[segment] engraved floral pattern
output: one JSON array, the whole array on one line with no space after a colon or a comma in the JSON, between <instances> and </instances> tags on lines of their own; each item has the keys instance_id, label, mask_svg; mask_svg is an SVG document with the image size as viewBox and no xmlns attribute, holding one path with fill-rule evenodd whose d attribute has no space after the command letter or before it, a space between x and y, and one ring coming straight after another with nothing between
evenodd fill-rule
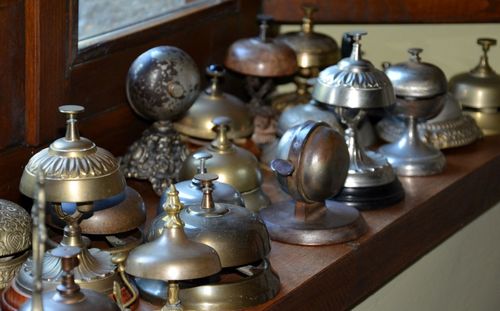
<instances>
[{"instance_id":1,"label":"engraved floral pattern","mask_svg":"<svg viewBox=\"0 0 500 311\"><path fill-rule=\"evenodd\" d=\"M391 85L389 80L385 74L378 70L365 71L363 70L354 70L352 71L343 69L338 66L332 66L322 72L318 78L318 81L323 84L329 86L341 86L350 87L358 89L375 89L387 87Z\"/></svg>"},{"instance_id":2,"label":"engraved floral pattern","mask_svg":"<svg viewBox=\"0 0 500 311\"><path fill-rule=\"evenodd\" d=\"M31 219L27 212L23 208L12 202L0 199L0 256L6 256L25 250L30 246L31 240L30 241L31 233Z\"/></svg>"},{"instance_id":3,"label":"engraved floral pattern","mask_svg":"<svg viewBox=\"0 0 500 311\"><path fill-rule=\"evenodd\" d=\"M44 173L47 179L53 178L62 179L78 179L105 175L113 172L118 169L118 163L114 156L109 152L101 148L97 147L94 153L88 154L83 157L73 157L63 156L55 154L51 154L49 148L44 149L32 157L27 165L26 170L34 175L40 167Z\"/></svg>"}]
</instances>

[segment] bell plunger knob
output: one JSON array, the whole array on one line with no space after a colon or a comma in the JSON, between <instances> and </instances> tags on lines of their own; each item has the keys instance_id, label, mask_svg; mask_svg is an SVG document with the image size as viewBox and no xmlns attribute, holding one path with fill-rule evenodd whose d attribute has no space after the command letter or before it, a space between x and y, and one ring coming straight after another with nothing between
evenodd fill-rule
<instances>
[{"instance_id":1,"label":"bell plunger knob","mask_svg":"<svg viewBox=\"0 0 500 311\"><path fill-rule=\"evenodd\" d=\"M216 96L221 94L223 92L220 90L220 86L219 84L220 80L225 74L225 70L223 66L216 64L212 64L206 67L206 73L211 79L211 84L207 91L210 95Z\"/></svg>"},{"instance_id":2,"label":"bell plunger knob","mask_svg":"<svg viewBox=\"0 0 500 311\"><path fill-rule=\"evenodd\" d=\"M232 121L229 117L221 116L213 119L212 122L214 125L213 130L217 132L216 139L210 144L214 147L219 150L224 150L232 146L232 142L229 140L227 132L230 130L230 125Z\"/></svg>"},{"instance_id":3,"label":"bell plunger knob","mask_svg":"<svg viewBox=\"0 0 500 311\"><path fill-rule=\"evenodd\" d=\"M214 209L215 205L212 194L213 192L213 182L219 178L216 174L204 173L206 174L199 174L194 177L197 180L201 183L203 193L203 197L201 205L202 210L203 209Z\"/></svg>"},{"instance_id":4,"label":"bell plunger knob","mask_svg":"<svg viewBox=\"0 0 500 311\"><path fill-rule=\"evenodd\" d=\"M411 56L410 57L410 61L416 62L420 62L421 60L420 53L424 52L422 48L410 48L409 50L408 48L408 52Z\"/></svg>"},{"instance_id":5,"label":"bell plunger knob","mask_svg":"<svg viewBox=\"0 0 500 311\"><path fill-rule=\"evenodd\" d=\"M78 264L78 260L77 256L80 252L80 248L68 246L61 246L52 250L51 253L54 257L60 258L61 262L61 266L63 273L61 280L61 284L57 286L57 290L60 295L64 297L73 297L77 295L84 296L80 291L80 286L77 284L75 282L73 270Z\"/></svg>"},{"instance_id":6,"label":"bell plunger knob","mask_svg":"<svg viewBox=\"0 0 500 311\"><path fill-rule=\"evenodd\" d=\"M59 107L59 111L67 116L67 122L66 120L67 125L65 138L71 141L78 140L81 138L80 137L77 125L76 127L77 120L76 116L81 113L84 112L84 107L77 105L64 105Z\"/></svg>"},{"instance_id":7,"label":"bell plunger knob","mask_svg":"<svg viewBox=\"0 0 500 311\"><path fill-rule=\"evenodd\" d=\"M203 151L199 151L192 155L194 159L199 161L199 166L197 170L198 175L199 174L203 174L207 172L206 165L206 160L207 160L213 157L209 152Z\"/></svg>"},{"instance_id":8,"label":"bell plunger knob","mask_svg":"<svg viewBox=\"0 0 500 311\"><path fill-rule=\"evenodd\" d=\"M263 42L267 41L267 30L269 27L269 25L273 20L272 16L267 15L263 14L259 14L257 17L257 19L259 23L259 28L260 30L259 37Z\"/></svg>"}]
</instances>

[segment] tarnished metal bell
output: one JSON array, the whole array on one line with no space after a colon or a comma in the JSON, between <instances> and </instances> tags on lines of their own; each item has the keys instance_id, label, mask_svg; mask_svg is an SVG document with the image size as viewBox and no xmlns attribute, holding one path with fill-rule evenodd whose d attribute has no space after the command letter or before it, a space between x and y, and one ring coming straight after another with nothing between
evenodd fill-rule
<instances>
[{"instance_id":1,"label":"tarnished metal bell","mask_svg":"<svg viewBox=\"0 0 500 311\"><path fill-rule=\"evenodd\" d=\"M93 142L79 135L76 116L84 111L83 107L74 105L59 106L59 111L67 116L66 136L53 142L49 147L42 150L33 156L25 167L20 184L20 190L24 195L33 198L37 171L41 169L45 176L47 201L52 202L91 202L111 197L124 191L126 185L124 176L120 171L116 158L106 150L96 146Z\"/></svg>"},{"instance_id":2,"label":"tarnished metal bell","mask_svg":"<svg viewBox=\"0 0 500 311\"><path fill-rule=\"evenodd\" d=\"M182 310L181 303L179 299L179 285L178 281L189 280L206 277L215 274L221 270L221 265L219 257L214 249L208 245L193 241L188 238L184 230L184 224L179 215L183 207L179 200L175 186L171 184L169 192L169 200L165 205L165 213L163 232L154 240L138 247L130 252L126 262L126 272L136 277L144 279L160 280L168 283L168 291L166 297L166 304L163 309L169 310L168 307L172 308L176 307Z\"/></svg>"},{"instance_id":3,"label":"tarnished metal bell","mask_svg":"<svg viewBox=\"0 0 500 311\"><path fill-rule=\"evenodd\" d=\"M220 181L228 184L236 188L241 194L247 208L253 211L257 211L268 206L270 202L268 198L263 192L261 188L262 180L262 173L259 167L259 163L253 154L246 150L233 144L229 139L227 134L230 129L229 125L231 121L226 117L217 117L213 121L217 136L208 147L200 149L209 153L213 156L206 164L206 168L210 172L218 175ZM193 176L197 173L198 161L191 154L184 162L179 172L179 180L191 180Z\"/></svg>"},{"instance_id":4,"label":"tarnished metal bell","mask_svg":"<svg viewBox=\"0 0 500 311\"><path fill-rule=\"evenodd\" d=\"M233 279L228 283L216 278L200 283L198 287L182 289L180 294L185 300L188 307L205 310L222 309L238 309L263 303L276 295L280 286L278 276L272 271L269 263L266 258L270 250L270 243L268 233L265 225L258 215L242 207L224 203L216 203L212 195L214 183L218 176L214 174L206 173L194 177L200 183L203 191L203 199L200 203L188 206L182 211L180 216L186 224L185 230L188 237L194 240L208 245L214 248L219 255L223 269L220 279L227 274L233 274ZM164 285L137 279L137 283L146 299L157 301L166 290ZM148 235L149 240L155 239L162 234L166 220L164 212L155 218ZM234 274L241 276L235 278Z\"/></svg>"},{"instance_id":5,"label":"tarnished metal bell","mask_svg":"<svg viewBox=\"0 0 500 311\"><path fill-rule=\"evenodd\" d=\"M206 69L206 73L211 79L211 85L202 91L191 107L181 118L174 123L174 128L180 133L198 139L214 139L216 135L212 130L213 126L212 121L215 117L224 116L231 118L231 130L228 134L229 138L242 138L251 136L253 129L253 124L252 117L248 108L240 99L230 94L223 92L220 85L220 80L224 77L225 71L223 67L219 65L209 65Z\"/></svg>"},{"instance_id":6,"label":"tarnished metal bell","mask_svg":"<svg viewBox=\"0 0 500 311\"><path fill-rule=\"evenodd\" d=\"M313 29L312 15L317 9L316 7L309 5L303 5L302 8L304 11L304 16L302 20L302 27L301 31L295 32L290 32L277 36L276 40L284 43L291 47L296 52L298 66L302 68L322 68L334 64L339 60L340 54L339 48L337 43L334 39L327 35L316 32Z\"/></svg>"},{"instance_id":7,"label":"tarnished metal bell","mask_svg":"<svg viewBox=\"0 0 500 311\"><path fill-rule=\"evenodd\" d=\"M438 173L443 170L445 163L444 155L436 148L421 141L418 134L417 123L437 116L444 106L444 100L447 90L447 81L445 75L441 69L433 64L422 62L419 54L424 50L417 48L411 48L407 51L411 54L409 61L394 65L388 66L385 70L393 84L397 98L396 104L392 109L393 114L406 120L406 127L405 134L397 142L380 147L379 152L385 156L399 175L408 176L424 176Z\"/></svg>"},{"instance_id":8,"label":"tarnished metal bell","mask_svg":"<svg viewBox=\"0 0 500 311\"><path fill-rule=\"evenodd\" d=\"M342 187L346 178L349 164L349 155L344 139L340 134L324 123L309 121L288 130L281 138L278 148L277 159L271 162L271 168L276 172L281 188L292 197L295 201L279 202L259 212L265 223L273 240L295 244L308 245L320 245L344 242L358 237L366 231L366 224L363 218L356 209L342 205L336 206L325 200L336 194Z\"/></svg>"},{"instance_id":9,"label":"tarnished metal bell","mask_svg":"<svg viewBox=\"0 0 500 311\"><path fill-rule=\"evenodd\" d=\"M449 82L449 90L458 101L463 108L478 124L483 131L485 135L492 135L500 133L500 77L491 67L488 61L488 52L491 46L495 46L498 40L490 38L478 38L477 43L482 46L483 54L478 65L469 72L459 74L451 78Z\"/></svg>"},{"instance_id":10,"label":"tarnished metal bell","mask_svg":"<svg viewBox=\"0 0 500 311\"><path fill-rule=\"evenodd\" d=\"M179 192L178 196L182 204L187 205L198 204L202 202L203 194L201 183L193 177L191 180L182 181L175 184L176 188ZM225 203L245 207L245 205L240 193L231 185L214 180L212 196L215 203ZM193 158L199 161L199 166L196 173L199 174L207 173L206 164L205 166L206 161L212 158L212 154L206 151L198 151L193 154ZM160 199L157 210L157 214L160 214L164 212L163 206L168 200L168 195L169 191L164 191Z\"/></svg>"},{"instance_id":11,"label":"tarnished metal bell","mask_svg":"<svg viewBox=\"0 0 500 311\"><path fill-rule=\"evenodd\" d=\"M0 290L6 287L14 277L19 270L21 265L28 256L28 249L31 244L31 220L29 214L20 206L10 201L6 200L0 199Z\"/></svg>"},{"instance_id":12,"label":"tarnished metal bell","mask_svg":"<svg viewBox=\"0 0 500 311\"><path fill-rule=\"evenodd\" d=\"M297 70L297 58L293 49L283 43L267 37L267 33L268 24L271 19L269 16L259 15L260 25L260 33L258 37L241 39L232 43L228 50L225 60L225 66L232 70L245 75L261 77L276 77L292 75Z\"/></svg>"}]
</instances>

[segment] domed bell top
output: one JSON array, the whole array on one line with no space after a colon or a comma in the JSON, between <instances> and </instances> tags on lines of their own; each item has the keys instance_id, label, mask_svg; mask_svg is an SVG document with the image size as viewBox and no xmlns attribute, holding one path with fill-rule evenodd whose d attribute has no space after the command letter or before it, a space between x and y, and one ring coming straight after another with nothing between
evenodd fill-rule
<instances>
[{"instance_id":1,"label":"domed bell top","mask_svg":"<svg viewBox=\"0 0 500 311\"><path fill-rule=\"evenodd\" d=\"M447 80L443 71L438 67L432 64L421 61L420 54L423 50L419 48L411 48L407 51L411 54L409 61L389 66L385 71L393 85L396 96L403 98L426 99L442 95L447 92Z\"/></svg>"},{"instance_id":2,"label":"domed bell top","mask_svg":"<svg viewBox=\"0 0 500 311\"><path fill-rule=\"evenodd\" d=\"M65 246L61 246L51 251L52 255L61 258L62 266L64 274L61 280L63 283L58 286L56 291L49 291L42 294L43 310L74 311L101 310L99 311L119 311L120 309L110 298L103 294L93 291L85 289L80 289L79 285L75 283L74 276L72 271L78 264L78 260L77 256L80 252L80 248ZM20 311L26 311L37 310L37 308L32 309L33 300L29 299L26 303L21 306Z\"/></svg>"},{"instance_id":3,"label":"domed bell top","mask_svg":"<svg viewBox=\"0 0 500 311\"><path fill-rule=\"evenodd\" d=\"M56 140L50 146L37 153L30 159L23 172L20 184L20 190L24 195L33 198L37 171L41 169L45 176L45 185L47 201L52 202L90 202L110 197L124 191L126 185L124 177L120 171L118 163L114 156L109 152L97 146L89 140L80 136L78 131L76 115L84 111L84 107L73 105L59 106L59 111L67 115L67 125L65 137Z\"/></svg>"},{"instance_id":4,"label":"domed bell top","mask_svg":"<svg viewBox=\"0 0 500 311\"><path fill-rule=\"evenodd\" d=\"M1 267L2 257L12 255L27 250L31 243L31 219L28 213L20 206L10 201L6 200L0 199L0 265Z\"/></svg>"},{"instance_id":5,"label":"domed bell top","mask_svg":"<svg viewBox=\"0 0 500 311\"><path fill-rule=\"evenodd\" d=\"M194 176L196 180L201 183L203 191L203 199L201 204L190 205L181 212L181 217L186 224L186 233L192 239L198 242L206 244L214 248L219 255L223 267L233 267L245 265L264 259L270 251L270 243L268 233L264 223L257 214L238 206L222 203L215 203L212 195L213 191L213 182L219 177L214 174L207 173ZM148 235L149 240L157 238L162 232L165 219L162 214L156 218Z\"/></svg>"},{"instance_id":6,"label":"domed bell top","mask_svg":"<svg viewBox=\"0 0 500 311\"><path fill-rule=\"evenodd\" d=\"M259 15L260 25L260 33L259 37L249 38L237 40L229 48L225 60L225 66L234 71L246 75L261 77L278 77L292 75L297 69L297 57L294 51L287 45L281 42L268 38L266 32L271 19L269 16Z\"/></svg>"},{"instance_id":7,"label":"domed bell top","mask_svg":"<svg viewBox=\"0 0 500 311\"><path fill-rule=\"evenodd\" d=\"M340 54L339 48L337 42L332 38L324 34L318 33L313 31L312 15L318 8L308 5L304 5L303 8L305 15L302 20L302 29L298 32L290 32L276 37L276 40L284 43L291 47L295 52L297 56L298 67L305 68L317 67L322 68L334 64L339 60Z\"/></svg>"},{"instance_id":8,"label":"domed bell top","mask_svg":"<svg viewBox=\"0 0 500 311\"><path fill-rule=\"evenodd\" d=\"M341 107L366 109L373 108L381 108L389 106L395 102L395 98L391 82L385 73L375 68L370 61L362 59L360 47L360 38L367 32L353 32L351 34L354 41L351 56L341 60L335 65L327 68L320 72L319 76L313 90L312 97L320 102Z\"/></svg>"},{"instance_id":9,"label":"domed bell top","mask_svg":"<svg viewBox=\"0 0 500 311\"><path fill-rule=\"evenodd\" d=\"M177 190L172 184L169 190L169 200L165 205L164 226L161 234L153 241L139 246L130 252L126 262L126 272L136 277L166 281L188 280L205 277L218 273L221 269L219 258L214 249L204 244L193 241L188 238L184 230L184 224L179 215L184 206L180 203Z\"/></svg>"},{"instance_id":10,"label":"domed bell top","mask_svg":"<svg viewBox=\"0 0 500 311\"><path fill-rule=\"evenodd\" d=\"M198 97L191 108L185 113L181 119L174 123L174 128L182 134L200 139L214 139L216 135L212 130L212 119L218 116L226 116L231 118L231 132L228 134L230 138L240 138L249 137L253 131L253 123L249 109L245 105L240 99L230 94L222 92L220 85L220 80L224 77L225 71L223 67L219 65L211 65L206 68L207 75L211 77L211 85L204 90Z\"/></svg>"},{"instance_id":11,"label":"domed bell top","mask_svg":"<svg viewBox=\"0 0 500 311\"><path fill-rule=\"evenodd\" d=\"M231 120L226 117L218 117L213 120L214 128L217 133L216 139L212 141L209 147L199 150L209 152L213 157L205 164L209 172L219 175L221 181L234 187L242 193L259 188L262 182L262 174L260 170L258 161L253 154L246 150L233 144L229 139L227 134L230 129ZM184 162L179 172L179 180L189 180L197 173L198 161L191 154Z\"/></svg>"},{"instance_id":12,"label":"domed bell top","mask_svg":"<svg viewBox=\"0 0 500 311\"><path fill-rule=\"evenodd\" d=\"M477 43L482 46L483 54L478 65L468 73L463 73L455 76L450 79L449 86L450 91L463 107L467 107L479 109L496 109L500 108L500 77L489 65L487 52L489 51L490 47L496 45L497 40L490 38L478 38Z\"/></svg>"},{"instance_id":13,"label":"domed bell top","mask_svg":"<svg viewBox=\"0 0 500 311\"><path fill-rule=\"evenodd\" d=\"M349 163L349 153L343 137L336 131L326 124L321 122L308 121L289 129L280 140L277 152L277 160L271 161L271 167L277 174L278 181L285 192L289 193L295 200L307 202L321 202L336 194L343 186L348 173ZM323 160L318 161L314 158Z\"/></svg>"},{"instance_id":14,"label":"domed bell top","mask_svg":"<svg viewBox=\"0 0 500 311\"><path fill-rule=\"evenodd\" d=\"M193 179L176 183L175 186L179 193L179 199L184 205L199 204L203 198L203 190L200 182L194 178ZM220 203L225 203L245 207L245 205L240 193L231 185L224 183L215 181L213 184L213 191L212 195L215 202ZM199 166L197 170L197 174L207 173L206 164L205 166L206 161L212 158L212 154L205 151L199 151L193 154L193 158L199 161ZM157 212L159 214L163 212L163 206L168 200L168 189L162 193L158 207Z\"/></svg>"}]
</instances>

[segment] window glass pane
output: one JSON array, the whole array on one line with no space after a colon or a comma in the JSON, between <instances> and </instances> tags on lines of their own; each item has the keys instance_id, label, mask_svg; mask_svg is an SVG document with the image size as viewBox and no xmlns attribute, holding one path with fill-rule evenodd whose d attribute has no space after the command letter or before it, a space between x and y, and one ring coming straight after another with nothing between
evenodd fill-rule
<instances>
[{"instance_id":1,"label":"window glass pane","mask_svg":"<svg viewBox=\"0 0 500 311\"><path fill-rule=\"evenodd\" d=\"M170 14L179 12L185 9L203 5L209 2L215 2L208 0L79 0L79 11L78 40L84 40L96 37L105 34L122 30L134 25Z\"/></svg>"}]
</instances>

